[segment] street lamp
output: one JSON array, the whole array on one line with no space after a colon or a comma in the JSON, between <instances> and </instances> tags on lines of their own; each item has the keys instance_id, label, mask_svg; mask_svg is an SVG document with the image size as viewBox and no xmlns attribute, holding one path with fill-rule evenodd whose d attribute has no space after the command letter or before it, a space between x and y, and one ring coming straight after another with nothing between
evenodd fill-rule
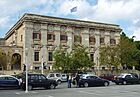
<instances>
[{"instance_id":1,"label":"street lamp","mask_svg":"<svg viewBox=\"0 0 140 97\"><path fill-rule=\"evenodd\" d=\"M25 48L25 52L26 58L25 58L26 70L26 88L25 93L28 93L28 65L27 60L28 52L28 48Z\"/></svg>"}]
</instances>

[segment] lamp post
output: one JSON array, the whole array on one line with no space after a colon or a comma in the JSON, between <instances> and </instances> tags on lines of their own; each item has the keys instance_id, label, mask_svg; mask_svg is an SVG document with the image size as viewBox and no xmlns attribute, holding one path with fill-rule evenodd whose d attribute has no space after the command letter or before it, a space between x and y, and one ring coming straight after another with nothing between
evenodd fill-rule
<instances>
[{"instance_id":1,"label":"lamp post","mask_svg":"<svg viewBox=\"0 0 140 97\"><path fill-rule=\"evenodd\" d=\"M25 58L26 70L26 88L25 93L28 93L28 65L27 60L28 52L28 48L25 48L25 52L26 58Z\"/></svg>"},{"instance_id":2,"label":"lamp post","mask_svg":"<svg viewBox=\"0 0 140 97\"><path fill-rule=\"evenodd\" d=\"M41 74L44 74L44 63L43 65L44 61L44 47L47 45L43 45L41 46L42 50L42 54L41 63Z\"/></svg>"},{"instance_id":3,"label":"lamp post","mask_svg":"<svg viewBox=\"0 0 140 97\"><path fill-rule=\"evenodd\" d=\"M44 65L43 65L43 61L44 59L43 59L43 55L42 55L42 61L41 61L41 74L43 74L44 73ZM43 53L42 53L43 54Z\"/></svg>"},{"instance_id":4,"label":"lamp post","mask_svg":"<svg viewBox=\"0 0 140 97\"><path fill-rule=\"evenodd\" d=\"M100 67L99 64L99 59L97 55L97 75L99 76Z\"/></svg>"}]
</instances>

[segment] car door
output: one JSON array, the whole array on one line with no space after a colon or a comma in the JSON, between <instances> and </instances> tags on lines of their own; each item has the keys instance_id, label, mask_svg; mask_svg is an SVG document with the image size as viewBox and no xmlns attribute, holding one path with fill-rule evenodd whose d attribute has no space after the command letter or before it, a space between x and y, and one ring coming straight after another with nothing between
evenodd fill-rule
<instances>
[{"instance_id":1,"label":"car door","mask_svg":"<svg viewBox=\"0 0 140 97\"><path fill-rule=\"evenodd\" d=\"M39 87L40 85L38 75L33 74L33 76L31 73L30 78L30 84L34 87Z\"/></svg>"},{"instance_id":2,"label":"car door","mask_svg":"<svg viewBox=\"0 0 140 97\"><path fill-rule=\"evenodd\" d=\"M6 77L0 77L0 87L2 87L6 86L7 81L6 83L5 78Z\"/></svg>"},{"instance_id":3,"label":"car door","mask_svg":"<svg viewBox=\"0 0 140 97\"><path fill-rule=\"evenodd\" d=\"M99 84L98 77L94 76L89 76L89 82L91 86L97 86Z\"/></svg>"},{"instance_id":4,"label":"car door","mask_svg":"<svg viewBox=\"0 0 140 97\"><path fill-rule=\"evenodd\" d=\"M88 82L89 86L93 86L94 84L94 78L93 80L92 76L87 76L86 79L83 80L86 82Z\"/></svg>"},{"instance_id":5,"label":"car door","mask_svg":"<svg viewBox=\"0 0 140 97\"><path fill-rule=\"evenodd\" d=\"M12 87L16 87L19 86L19 82L16 78L10 77L6 77L6 80L5 80L8 86Z\"/></svg>"},{"instance_id":6,"label":"car door","mask_svg":"<svg viewBox=\"0 0 140 97\"><path fill-rule=\"evenodd\" d=\"M46 79L47 80L45 76L43 75L39 75L39 83L40 87L46 87L46 81L47 83Z\"/></svg>"},{"instance_id":7,"label":"car door","mask_svg":"<svg viewBox=\"0 0 140 97\"><path fill-rule=\"evenodd\" d=\"M131 75L127 75L126 74L125 79L127 83L132 83L130 84L135 83L136 83L136 78L135 78Z\"/></svg>"},{"instance_id":8,"label":"car door","mask_svg":"<svg viewBox=\"0 0 140 97\"><path fill-rule=\"evenodd\" d=\"M95 86L99 86L103 84L103 83L102 79L96 76L92 77L94 78L94 84Z\"/></svg>"},{"instance_id":9,"label":"car door","mask_svg":"<svg viewBox=\"0 0 140 97\"><path fill-rule=\"evenodd\" d=\"M139 79L133 75L131 75L133 83L132 81L133 84L138 84L139 83Z\"/></svg>"}]
</instances>

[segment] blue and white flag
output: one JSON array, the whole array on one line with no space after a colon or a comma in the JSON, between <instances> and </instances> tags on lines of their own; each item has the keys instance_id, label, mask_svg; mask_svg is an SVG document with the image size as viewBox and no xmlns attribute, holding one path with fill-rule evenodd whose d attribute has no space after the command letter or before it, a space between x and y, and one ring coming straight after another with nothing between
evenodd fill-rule
<instances>
[{"instance_id":1,"label":"blue and white flag","mask_svg":"<svg viewBox=\"0 0 140 97\"><path fill-rule=\"evenodd\" d=\"M74 7L70 10L72 12L70 13L75 12L77 11L77 7L78 6Z\"/></svg>"}]
</instances>

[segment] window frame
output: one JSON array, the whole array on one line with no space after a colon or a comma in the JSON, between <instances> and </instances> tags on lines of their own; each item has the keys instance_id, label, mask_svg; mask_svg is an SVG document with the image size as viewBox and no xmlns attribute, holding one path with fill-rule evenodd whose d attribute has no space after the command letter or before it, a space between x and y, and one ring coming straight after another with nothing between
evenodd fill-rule
<instances>
[{"instance_id":1,"label":"window frame","mask_svg":"<svg viewBox=\"0 0 140 97\"><path fill-rule=\"evenodd\" d=\"M39 61L39 51L35 51L34 54L34 61Z\"/></svg>"}]
</instances>

